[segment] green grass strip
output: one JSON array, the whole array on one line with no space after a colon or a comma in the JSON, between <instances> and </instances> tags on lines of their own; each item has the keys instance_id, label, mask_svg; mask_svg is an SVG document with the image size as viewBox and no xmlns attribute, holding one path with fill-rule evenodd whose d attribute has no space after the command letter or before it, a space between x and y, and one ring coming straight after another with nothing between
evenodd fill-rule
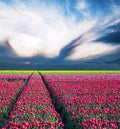
<instances>
[{"instance_id":1,"label":"green grass strip","mask_svg":"<svg viewBox=\"0 0 120 129\"><path fill-rule=\"evenodd\" d=\"M41 70L40 72L43 74L120 74L120 70Z\"/></svg>"},{"instance_id":2,"label":"green grass strip","mask_svg":"<svg viewBox=\"0 0 120 129\"><path fill-rule=\"evenodd\" d=\"M38 73L38 71L30 70L0 70L0 74L32 74L34 71L34 74Z\"/></svg>"},{"instance_id":3,"label":"green grass strip","mask_svg":"<svg viewBox=\"0 0 120 129\"><path fill-rule=\"evenodd\" d=\"M41 74L120 74L120 70L39 70L39 72L41 72ZM0 70L0 74L30 74L34 72L34 74L38 74L38 71L38 70Z\"/></svg>"}]
</instances>

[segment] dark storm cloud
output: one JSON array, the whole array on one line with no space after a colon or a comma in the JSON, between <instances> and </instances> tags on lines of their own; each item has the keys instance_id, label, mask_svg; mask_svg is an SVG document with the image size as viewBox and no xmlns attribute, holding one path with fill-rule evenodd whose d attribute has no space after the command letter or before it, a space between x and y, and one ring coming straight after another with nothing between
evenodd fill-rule
<instances>
[{"instance_id":1,"label":"dark storm cloud","mask_svg":"<svg viewBox=\"0 0 120 129\"><path fill-rule=\"evenodd\" d=\"M103 29L102 31L98 32L99 33L103 33L103 36L102 36L96 40L95 39L95 43L97 40L98 44L99 42L103 42L109 44L116 45L120 45L120 23L116 23L118 24L111 25Z\"/></svg>"}]
</instances>

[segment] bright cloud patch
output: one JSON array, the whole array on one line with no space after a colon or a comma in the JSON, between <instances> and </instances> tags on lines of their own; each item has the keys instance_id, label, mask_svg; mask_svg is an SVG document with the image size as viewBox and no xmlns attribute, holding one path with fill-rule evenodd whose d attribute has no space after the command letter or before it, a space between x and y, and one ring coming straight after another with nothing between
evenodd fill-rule
<instances>
[{"instance_id":1,"label":"bright cloud patch","mask_svg":"<svg viewBox=\"0 0 120 129\"><path fill-rule=\"evenodd\" d=\"M79 1L77 4L76 9L81 11L82 10L86 9L86 5L84 1Z\"/></svg>"},{"instance_id":2,"label":"bright cloud patch","mask_svg":"<svg viewBox=\"0 0 120 129\"><path fill-rule=\"evenodd\" d=\"M85 59L90 59L96 56L107 54L111 52L114 52L117 48L118 50L118 46L113 46L101 43L86 43L82 44L75 48L73 52L67 59L70 60L76 60L83 59L87 60Z\"/></svg>"}]
</instances>

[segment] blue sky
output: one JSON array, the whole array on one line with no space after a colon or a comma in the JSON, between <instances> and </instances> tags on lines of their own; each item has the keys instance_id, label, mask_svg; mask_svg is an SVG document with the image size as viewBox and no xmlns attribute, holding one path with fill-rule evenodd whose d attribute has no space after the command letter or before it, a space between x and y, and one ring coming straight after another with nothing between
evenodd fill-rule
<instances>
[{"instance_id":1,"label":"blue sky","mask_svg":"<svg viewBox=\"0 0 120 129\"><path fill-rule=\"evenodd\" d=\"M98 15L103 18L104 17L108 15L112 12L114 7L119 7L120 5L120 0L92 0L88 1L90 0L0 0L0 1L4 2L8 4L12 4L16 2L14 1L19 1L29 5L32 6L32 3L34 7L35 5L41 7L41 5L44 5L49 8L50 6L54 6L60 9L61 9L61 12L62 10L64 14L69 16L70 15L75 15L78 20L82 20L81 19L86 17L82 16L82 11L84 10L89 11L92 17L96 17L94 16ZM84 3L85 5L84 9L82 10L77 9L77 5L80 3Z\"/></svg>"},{"instance_id":2,"label":"blue sky","mask_svg":"<svg viewBox=\"0 0 120 129\"><path fill-rule=\"evenodd\" d=\"M102 61L100 62L103 63L103 60L109 62L108 58L111 62L110 58L112 55L112 60L119 60L119 56L120 44L120 39L119 41L120 33L120 13L119 15L120 9L120 0L0 0L0 53L1 63L3 58L4 60L8 58L12 59L16 58L21 60L21 58L25 58L31 63L27 58L34 58L39 57L39 59L44 58L49 60L56 59L60 62L74 62L80 64L80 62L97 60L99 57ZM113 57L114 54L117 55L115 59ZM24 60L23 64L26 62Z\"/></svg>"}]
</instances>

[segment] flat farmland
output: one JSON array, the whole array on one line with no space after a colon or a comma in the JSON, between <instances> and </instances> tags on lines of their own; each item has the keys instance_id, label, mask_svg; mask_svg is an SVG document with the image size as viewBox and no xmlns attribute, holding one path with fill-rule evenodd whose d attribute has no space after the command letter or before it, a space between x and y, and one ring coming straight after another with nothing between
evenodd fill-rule
<instances>
[{"instance_id":1,"label":"flat farmland","mask_svg":"<svg viewBox=\"0 0 120 129\"><path fill-rule=\"evenodd\" d=\"M77 72L71 71L0 71L0 128L3 129L104 129L120 129L120 71L75 71Z\"/></svg>"}]
</instances>

